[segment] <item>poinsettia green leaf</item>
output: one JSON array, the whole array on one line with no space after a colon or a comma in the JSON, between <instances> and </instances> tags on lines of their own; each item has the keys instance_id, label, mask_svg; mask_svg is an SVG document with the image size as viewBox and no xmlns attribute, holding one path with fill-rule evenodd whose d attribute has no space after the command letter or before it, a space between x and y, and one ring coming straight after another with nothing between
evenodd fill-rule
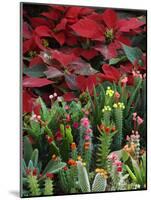
<instances>
[{"instance_id":1,"label":"poinsettia green leaf","mask_svg":"<svg viewBox=\"0 0 151 200\"><path fill-rule=\"evenodd\" d=\"M120 56L122 57L113 58L109 60L109 65L113 65L117 64L121 62L123 62L127 60L127 57L125 56Z\"/></svg>"},{"instance_id":2,"label":"poinsettia green leaf","mask_svg":"<svg viewBox=\"0 0 151 200\"><path fill-rule=\"evenodd\" d=\"M28 68L24 68L23 74L24 73L26 75L33 77L44 77L45 76L44 71L48 70L46 69L48 68L44 65L36 65L29 68L28 66Z\"/></svg>"},{"instance_id":3,"label":"poinsettia green leaf","mask_svg":"<svg viewBox=\"0 0 151 200\"><path fill-rule=\"evenodd\" d=\"M134 62L140 60L142 56L142 52L141 49L140 49L137 47L130 47L122 43L121 42L122 46L122 47L129 61L134 64Z\"/></svg>"}]
</instances>

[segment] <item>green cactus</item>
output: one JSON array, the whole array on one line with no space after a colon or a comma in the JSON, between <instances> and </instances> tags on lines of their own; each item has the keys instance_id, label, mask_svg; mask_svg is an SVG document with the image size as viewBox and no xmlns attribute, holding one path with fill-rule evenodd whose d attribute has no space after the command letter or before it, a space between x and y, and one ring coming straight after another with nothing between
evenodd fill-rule
<instances>
[{"instance_id":1,"label":"green cactus","mask_svg":"<svg viewBox=\"0 0 151 200\"><path fill-rule=\"evenodd\" d=\"M117 131L115 131L113 132L108 134L104 132L99 129L100 133L99 137L97 137L99 144L98 143L97 154L96 152L97 156L97 160L96 163L97 167L102 167L106 169L107 169L108 164L107 157L109 154L111 150L111 146L113 138L113 137Z\"/></svg>"},{"instance_id":2,"label":"green cactus","mask_svg":"<svg viewBox=\"0 0 151 200\"><path fill-rule=\"evenodd\" d=\"M65 131L66 133L66 137L68 140L70 145L73 141L73 137L71 127L69 126L70 127L66 127Z\"/></svg>"},{"instance_id":3,"label":"green cactus","mask_svg":"<svg viewBox=\"0 0 151 200\"><path fill-rule=\"evenodd\" d=\"M115 114L115 118L116 126L118 130L118 133L115 138L115 145L117 149L117 150L121 149L123 137L122 133L123 125L123 111L119 109L115 109L114 114Z\"/></svg>"},{"instance_id":4,"label":"green cactus","mask_svg":"<svg viewBox=\"0 0 151 200\"><path fill-rule=\"evenodd\" d=\"M92 186L92 192L101 192L105 191L107 185L107 181L106 178L105 178L99 173L97 173L94 179Z\"/></svg>"},{"instance_id":5,"label":"green cactus","mask_svg":"<svg viewBox=\"0 0 151 200\"><path fill-rule=\"evenodd\" d=\"M33 196L37 196L41 195L39 184L37 178L38 177L30 174L27 176L27 178L28 186L32 197Z\"/></svg>"},{"instance_id":6,"label":"green cactus","mask_svg":"<svg viewBox=\"0 0 151 200\"><path fill-rule=\"evenodd\" d=\"M124 104L120 102L117 102L119 103L113 105L114 109L114 113L116 128L117 126L118 133L114 139L114 143L116 150L117 150L121 149L122 145L123 135L123 111L125 108Z\"/></svg>"},{"instance_id":7,"label":"green cactus","mask_svg":"<svg viewBox=\"0 0 151 200\"><path fill-rule=\"evenodd\" d=\"M53 195L53 182L50 178L46 178L45 181L44 194L45 195Z\"/></svg>"},{"instance_id":8,"label":"green cactus","mask_svg":"<svg viewBox=\"0 0 151 200\"><path fill-rule=\"evenodd\" d=\"M83 193L88 192L92 191L90 189L90 184L88 174L86 169L83 165L81 161L77 161L78 176L78 181L80 188Z\"/></svg>"}]
</instances>

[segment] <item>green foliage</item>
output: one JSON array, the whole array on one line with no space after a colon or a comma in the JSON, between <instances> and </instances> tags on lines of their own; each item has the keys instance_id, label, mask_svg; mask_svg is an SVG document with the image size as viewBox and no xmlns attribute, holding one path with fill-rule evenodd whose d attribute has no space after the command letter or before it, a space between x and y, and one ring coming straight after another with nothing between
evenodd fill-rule
<instances>
[{"instance_id":1,"label":"green foliage","mask_svg":"<svg viewBox=\"0 0 151 200\"><path fill-rule=\"evenodd\" d=\"M101 173L97 173L94 179L92 186L92 192L101 192L105 191L107 184L107 182L105 178L101 175L99 174Z\"/></svg>"},{"instance_id":2,"label":"green foliage","mask_svg":"<svg viewBox=\"0 0 151 200\"><path fill-rule=\"evenodd\" d=\"M67 173L69 173L63 170L60 170L59 173L59 182L61 186L61 189L64 191L62 192L69 193L71 189L71 185L68 179L69 176L70 178L70 174L68 177Z\"/></svg>"},{"instance_id":3,"label":"green foliage","mask_svg":"<svg viewBox=\"0 0 151 200\"><path fill-rule=\"evenodd\" d=\"M117 84L105 82L97 86L94 90L92 96L87 92L87 100L84 105L79 101L70 103L54 101L49 109L41 98L38 99L38 103L40 103L41 107L40 115L39 119L32 119L31 115L26 115L26 120L24 124L24 129L27 136L23 136L23 146L24 148L22 166L22 172L23 176L22 181L24 189L24 196L28 196L51 195L57 192L68 194L68 193L91 192L99 192L109 190L121 190L138 188L139 184L141 188L145 188L146 179L145 164L145 157L141 158L139 163L131 159L130 155L123 150L121 150L124 143L125 134L128 134L132 126L132 115L138 108L143 117L142 110L139 100L144 91L143 82L139 77L135 79L135 86L122 86L121 81ZM116 152L124 165L122 173L118 173L115 167L110 166L107 158L111 151L118 150ZM84 113L86 111L90 111L89 120L91 125L87 128L92 128L94 137L90 133L88 141L85 139L86 129L81 123L80 127L76 129L73 128L73 123L76 122L80 123L82 118L87 117ZM98 173L95 175L95 168L96 166L107 170L109 174L108 185L105 177ZM54 187L52 180L45 175L48 173L57 173L57 178L54 182ZM59 140L56 139L56 134L58 129L63 137ZM68 163L68 159L73 159L77 164L73 165ZM71 121L66 122L65 116L68 114L71 117ZM115 97L115 92L118 92L120 96L118 100ZM72 147L73 141L77 143L77 148ZM56 155L56 159L50 160L52 155ZM64 109L66 105L70 106L68 110ZM47 139L47 136L51 138L50 143ZM33 141L29 140L30 136ZM104 128L101 128L102 124ZM59 184L59 189L57 188Z\"/></svg>"},{"instance_id":4,"label":"green foliage","mask_svg":"<svg viewBox=\"0 0 151 200\"><path fill-rule=\"evenodd\" d=\"M66 163L62 162L61 161L57 159L58 160L50 160L43 171L42 175L44 176L46 173L55 173L59 171L61 169L66 166Z\"/></svg>"},{"instance_id":5,"label":"green foliage","mask_svg":"<svg viewBox=\"0 0 151 200\"><path fill-rule=\"evenodd\" d=\"M109 65L115 65L124 61L127 61L127 57L125 56L121 56L119 57L110 59L109 61Z\"/></svg>"},{"instance_id":6,"label":"green foliage","mask_svg":"<svg viewBox=\"0 0 151 200\"><path fill-rule=\"evenodd\" d=\"M115 136L116 131L108 133L105 132L100 130L98 126L98 128L100 133L98 137L97 137L99 144L98 142L97 153L97 159L96 163L98 167L107 168L107 164L108 164L107 160L107 156L108 156L111 150L111 146L113 138L114 134Z\"/></svg>"},{"instance_id":7,"label":"green foliage","mask_svg":"<svg viewBox=\"0 0 151 200\"><path fill-rule=\"evenodd\" d=\"M37 176L29 175L27 177L28 186L30 190L30 192L31 194L29 195L34 196L39 196L41 194L39 184L37 178Z\"/></svg>"},{"instance_id":8,"label":"green foliage","mask_svg":"<svg viewBox=\"0 0 151 200\"><path fill-rule=\"evenodd\" d=\"M44 195L53 195L53 182L50 178L46 178L45 181L44 191Z\"/></svg>"},{"instance_id":9,"label":"green foliage","mask_svg":"<svg viewBox=\"0 0 151 200\"><path fill-rule=\"evenodd\" d=\"M128 165L124 165L126 166L126 169L130 176L133 181L141 186L141 188L147 187L146 186L146 154L142 154L144 155L142 156L139 163L131 157L131 161L132 167L129 167Z\"/></svg>"},{"instance_id":10,"label":"green foliage","mask_svg":"<svg viewBox=\"0 0 151 200\"><path fill-rule=\"evenodd\" d=\"M65 135L70 145L73 141L73 136L71 130L72 132L70 125L69 127L65 129Z\"/></svg>"},{"instance_id":11,"label":"green foliage","mask_svg":"<svg viewBox=\"0 0 151 200\"><path fill-rule=\"evenodd\" d=\"M39 153L38 149L34 149L34 150L31 156L31 161L33 162L33 166L36 167L38 163Z\"/></svg>"},{"instance_id":12,"label":"green foliage","mask_svg":"<svg viewBox=\"0 0 151 200\"><path fill-rule=\"evenodd\" d=\"M25 162L28 163L32 154L33 150L33 148L29 139L26 135L23 139L23 143L24 155Z\"/></svg>"},{"instance_id":13,"label":"green foliage","mask_svg":"<svg viewBox=\"0 0 151 200\"><path fill-rule=\"evenodd\" d=\"M31 67L26 68L28 67L25 68L24 66L24 71L22 72L28 76L35 77L41 77L45 76L44 71L48 70L46 69L48 68L44 65L35 65Z\"/></svg>"},{"instance_id":14,"label":"green foliage","mask_svg":"<svg viewBox=\"0 0 151 200\"><path fill-rule=\"evenodd\" d=\"M133 63L134 65L134 62L140 59L141 59L142 53L141 49L140 49L136 47L130 47L126 45L121 43L122 45L122 47L129 61Z\"/></svg>"},{"instance_id":15,"label":"green foliage","mask_svg":"<svg viewBox=\"0 0 151 200\"><path fill-rule=\"evenodd\" d=\"M88 174L86 169L83 165L81 161L79 161L77 162L78 176L78 181L80 188L83 193L88 192L90 192L90 184Z\"/></svg>"},{"instance_id":16,"label":"green foliage","mask_svg":"<svg viewBox=\"0 0 151 200\"><path fill-rule=\"evenodd\" d=\"M127 104L125 112L125 117L127 117L127 115L128 115L131 108L132 104L135 100L137 96L138 95L142 85L142 79L140 78L136 78L135 81L135 86L132 91L131 94L131 95L128 101L127 100Z\"/></svg>"}]
</instances>

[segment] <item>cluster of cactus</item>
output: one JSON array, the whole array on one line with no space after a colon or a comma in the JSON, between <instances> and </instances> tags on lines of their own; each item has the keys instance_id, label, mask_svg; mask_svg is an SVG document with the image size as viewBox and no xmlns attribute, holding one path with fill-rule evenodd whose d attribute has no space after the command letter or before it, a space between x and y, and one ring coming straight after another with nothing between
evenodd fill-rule
<instances>
[{"instance_id":1,"label":"cluster of cactus","mask_svg":"<svg viewBox=\"0 0 151 200\"><path fill-rule=\"evenodd\" d=\"M135 147L135 157L137 157L137 163L129 150L129 144L122 149L123 143L124 133L127 127L125 123L132 119L132 114L133 110L132 103L136 99L136 95L141 86L141 81L137 80L138 86L133 90L134 94L128 98L128 92L126 87L122 88L119 81L119 85L112 84L100 85L94 89L94 93L93 97L87 92L87 100L84 104L81 101L68 103L62 100L60 101L56 100L52 102L51 108L48 108L40 97L37 101L41 107L39 115L31 114L27 113L24 117L24 129L25 134L23 138L23 163L22 168L23 196L34 196L60 194L95 192L132 189L138 187L145 188L146 177L144 157L140 157L140 142L139 138L131 138L132 142L137 145L137 150ZM108 158L113 150L118 152L123 155L115 162L111 163ZM127 112L130 115L127 117ZM129 181L132 180L134 184Z\"/></svg>"}]
</instances>

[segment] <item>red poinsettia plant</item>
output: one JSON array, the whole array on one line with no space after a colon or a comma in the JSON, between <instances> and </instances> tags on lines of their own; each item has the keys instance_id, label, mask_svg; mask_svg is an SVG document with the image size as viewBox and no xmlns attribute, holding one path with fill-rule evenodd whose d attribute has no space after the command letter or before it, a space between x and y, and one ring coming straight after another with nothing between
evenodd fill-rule
<instances>
[{"instance_id":1,"label":"red poinsettia plant","mask_svg":"<svg viewBox=\"0 0 151 200\"><path fill-rule=\"evenodd\" d=\"M48 5L36 13L34 13L25 6L23 16L23 48L22 50L23 54L22 58L23 68L23 86L24 112L29 112L34 109L38 113L38 106L35 101L35 97L40 95L47 102L49 94L56 92L60 95L64 95L65 100L70 101L82 92L89 90L90 94L93 95L93 87L105 81L109 81L117 83L120 78L127 76L128 78L128 84L133 84L134 77L138 75L144 75L146 70L146 53L143 47L144 41L146 34L146 26L145 17L138 12L135 15L130 12L126 12L123 14L120 10L110 9L101 9L81 7Z\"/></svg>"}]
</instances>

